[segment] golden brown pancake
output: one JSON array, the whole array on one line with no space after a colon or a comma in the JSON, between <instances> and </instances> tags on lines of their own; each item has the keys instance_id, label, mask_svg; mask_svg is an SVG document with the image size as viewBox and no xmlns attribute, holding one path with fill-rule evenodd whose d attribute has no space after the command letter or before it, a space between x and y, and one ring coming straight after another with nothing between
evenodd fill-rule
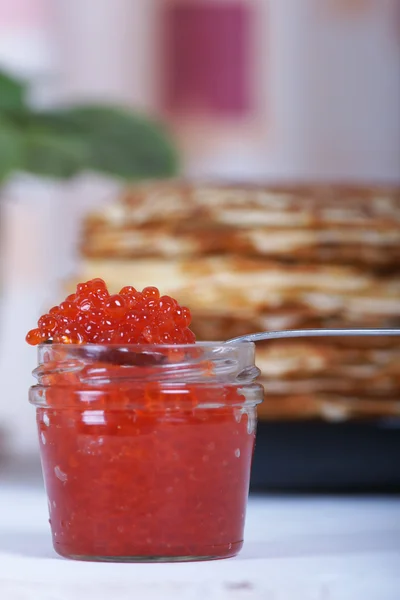
<instances>
[{"instance_id":1,"label":"golden brown pancake","mask_svg":"<svg viewBox=\"0 0 400 600\"><path fill-rule=\"evenodd\" d=\"M207 254L233 254L315 262L329 261L339 263L343 261L393 268L398 264L400 256L400 191L390 187L362 188L346 186L217 186L210 184L193 184L182 182L154 182L135 186L123 195L120 201L89 215L85 221L82 249L84 256L102 258L108 257L125 258L199 256Z\"/></svg>"}]
</instances>

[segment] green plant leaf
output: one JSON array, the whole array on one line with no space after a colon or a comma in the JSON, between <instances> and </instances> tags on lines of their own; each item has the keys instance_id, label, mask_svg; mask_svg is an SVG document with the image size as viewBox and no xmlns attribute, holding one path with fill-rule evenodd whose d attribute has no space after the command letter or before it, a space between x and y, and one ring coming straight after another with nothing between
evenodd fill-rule
<instances>
[{"instance_id":1,"label":"green plant leaf","mask_svg":"<svg viewBox=\"0 0 400 600\"><path fill-rule=\"evenodd\" d=\"M58 178L67 178L85 170L92 170L117 176L127 180L142 178L167 177L176 174L178 162L176 150L170 137L160 124L124 109L99 106L88 106L37 112L24 105L24 93L23 86L12 84L12 80L0 73L0 92L2 83L6 81L7 94L3 96L3 107L11 108L0 112L1 128L3 132L0 141L0 181L12 170L24 170L40 176L48 176Z\"/></svg>"},{"instance_id":2,"label":"green plant leaf","mask_svg":"<svg viewBox=\"0 0 400 600\"><path fill-rule=\"evenodd\" d=\"M0 184L10 175L14 172L23 169L23 137L19 131L9 123L0 118Z\"/></svg>"},{"instance_id":3,"label":"green plant leaf","mask_svg":"<svg viewBox=\"0 0 400 600\"><path fill-rule=\"evenodd\" d=\"M42 127L48 128L62 136L72 135L79 139L86 148L85 160L81 165L81 169L89 169L106 173L129 180L140 178L167 177L176 174L178 163L177 153L173 142L170 137L160 124L121 108L97 106L85 106L44 113L38 116Z\"/></svg>"},{"instance_id":4,"label":"green plant leaf","mask_svg":"<svg viewBox=\"0 0 400 600\"><path fill-rule=\"evenodd\" d=\"M71 135L65 136L60 136L48 130L38 130L30 132L25 141L24 154L24 170L36 175L64 179L69 178L82 171L83 166L87 161L87 148L85 143L80 139Z\"/></svg>"},{"instance_id":5,"label":"green plant leaf","mask_svg":"<svg viewBox=\"0 0 400 600\"><path fill-rule=\"evenodd\" d=\"M24 83L4 72L0 70L0 112L10 111L18 111L26 107L26 87Z\"/></svg>"}]
</instances>

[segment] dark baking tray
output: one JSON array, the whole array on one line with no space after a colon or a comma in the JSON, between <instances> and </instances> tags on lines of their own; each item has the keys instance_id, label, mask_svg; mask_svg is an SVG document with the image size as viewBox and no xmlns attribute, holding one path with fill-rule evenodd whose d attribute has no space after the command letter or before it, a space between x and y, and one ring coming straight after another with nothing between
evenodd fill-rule
<instances>
[{"instance_id":1,"label":"dark baking tray","mask_svg":"<svg viewBox=\"0 0 400 600\"><path fill-rule=\"evenodd\" d=\"M364 422L328 423L317 421L295 422L259 422L256 447L253 465L251 483L252 490L285 490L323 492L400 492L400 418L376 423Z\"/></svg>"}]
</instances>

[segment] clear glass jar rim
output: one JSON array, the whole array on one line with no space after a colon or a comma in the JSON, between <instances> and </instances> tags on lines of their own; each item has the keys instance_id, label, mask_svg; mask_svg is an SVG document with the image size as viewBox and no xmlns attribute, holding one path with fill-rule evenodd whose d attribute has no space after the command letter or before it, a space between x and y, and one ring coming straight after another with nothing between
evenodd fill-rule
<instances>
[{"instance_id":1,"label":"clear glass jar rim","mask_svg":"<svg viewBox=\"0 0 400 600\"><path fill-rule=\"evenodd\" d=\"M30 389L30 402L37 406L47 406L53 390L64 407L71 403L76 406L75 397L89 403L93 407L107 398L113 407L119 407L118 392L129 398L130 407L142 405L143 390L154 391L173 398L178 394L180 398L194 389L211 390L216 398L230 397L227 389L238 389L237 405L255 405L262 400L261 386L255 382L260 373L255 364L255 344L250 342L232 344L207 342L205 343L174 345L92 345L42 344L38 350L39 363L33 374L39 382ZM214 405L223 405L219 399Z\"/></svg>"},{"instance_id":2,"label":"clear glass jar rim","mask_svg":"<svg viewBox=\"0 0 400 600\"><path fill-rule=\"evenodd\" d=\"M231 384L244 384L253 382L259 376L259 371L255 365L255 345L251 342L230 344L211 342L202 342L194 344L169 345L163 344L148 345L144 344L133 345L103 344L70 345L64 344L41 344L38 349L38 367L32 372L41 386L57 385L68 380L67 375L73 374L74 385L81 383L85 385L102 386L117 383L156 381L168 383Z\"/></svg>"}]
</instances>

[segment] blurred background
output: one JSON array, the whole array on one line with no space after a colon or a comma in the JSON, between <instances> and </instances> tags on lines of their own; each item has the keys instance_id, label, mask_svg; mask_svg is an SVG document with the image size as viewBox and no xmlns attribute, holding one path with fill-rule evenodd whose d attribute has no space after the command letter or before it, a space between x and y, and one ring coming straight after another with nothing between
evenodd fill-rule
<instances>
[{"instance_id":1,"label":"blurred background","mask_svg":"<svg viewBox=\"0 0 400 600\"><path fill-rule=\"evenodd\" d=\"M34 411L26 400L37 355L23 340L40 315L84 277L106 277L112 286L158 284L193 307L198 338L223 338L248 331L299 326L400 326L400 6L398 0L133 0L0 0L0 369L2 388L0 407L0 468L6 471L11 460L38 462ZM258 349L266 392L253 475L254 487L384 489L400 488L400 469L392 457L400 450L399 346L383 339L366 346L366 342L270 345ZM207 298L200 293L207 286L211 291Z\"/></svg>"}]
</instances>

